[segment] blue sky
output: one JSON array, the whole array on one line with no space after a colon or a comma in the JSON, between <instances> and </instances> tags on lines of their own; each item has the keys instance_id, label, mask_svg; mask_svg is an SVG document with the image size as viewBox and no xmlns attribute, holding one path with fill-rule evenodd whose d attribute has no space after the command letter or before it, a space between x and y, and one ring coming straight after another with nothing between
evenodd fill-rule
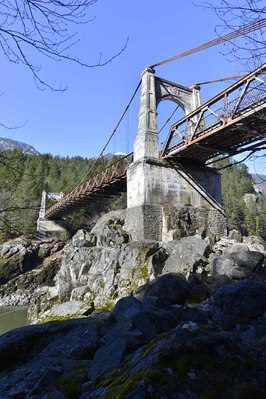
<instances>
[{"instance_id":1,"label":"blue sky","mask_svg":"<svg viewBox=\"0 0 266 399\"><path fill-rule=\"evenodd\" d=\"M104 67L94 68L84 68L69 62L56 62L36 58L36 62L42 65L41 75L50 83L56 85L66 85L69 90L62 92L40 91L35 85L30 72L21 65L11 64L1 55L1 122L10 126L26 125L16 130L7 130L1 127L0 136L22 141L32 145L40 152L63 156L75 156L92 157L99 153L116 124L140 78L142 72L146 66L208 41L216 37L214 29L219 22L210 10L195 6L191 0L137 0L129 2L122 0L99 0L90 10L90 17L96 17L92 23L78 27L78 31L81 41L73 50L73 54L92 64L98 63L100 52L103 61L121 50L128 37L129 41L126 49L120 56ZM156 68L156 75L186 86L198 82L244 73L244 65L229 61L223 54L226 45L219 45L207 50ZM139 98L139 93L122 125L115 143L110 146L106 151L131 151L137 127L137 118ZM202 86L202 99L206 100L225 88L225 83ZM170 109L167 105L159 107L159 128ZM258 172L266 173L263 158L256 165ZM177 113L177 119L183 115ZM125 142L120 144L122 137Z\"/></svg>"}]
</instances>

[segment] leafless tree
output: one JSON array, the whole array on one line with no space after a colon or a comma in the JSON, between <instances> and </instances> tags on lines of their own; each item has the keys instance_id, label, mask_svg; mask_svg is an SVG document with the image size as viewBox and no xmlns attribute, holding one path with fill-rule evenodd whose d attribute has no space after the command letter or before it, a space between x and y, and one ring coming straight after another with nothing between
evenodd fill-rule
<instances>
[{"instance_id":1,"label":"leafless tree","mask_svg":"<svg viewBox=\"0 0 266 399\"><path fill-rule=\"evenodd\" d=\"M224 35L227 31L232 31L250 23L260 21L266 18L266 5L265 0L215 0L211 2L205 2L200 5L213 11L218 17L221 22L215 29L218 36ZM245 69L249 68L254 69L263 63L266 55L266 29L262 28L250 33L248 33L240 39L239 38L227 44L225 53L230 61L240 61L245 64Z\"/></svg>"},{"instance_id":2,"label":"leafless tree","mask_svg":"<svg viewBox=\"0 0 266 399\"><path fill-rule=\"evenodd\" d=\"M53 87L42 78L40 73L41 65L37 65L36 61L36 54L44 56L56 61L67 60L83 66L92 68L106 65L119 55L124 49L126 45L116 54L112 57L106 60L102 60L100 55L99 61L91 65L84 60L71 55L71 48L78 43L79 39L77 32L77 26L81 24L85 24L94 20L88 18L89 8L95 4L98 0L2 0L0 6L0 48L9 61L15 63L22 64L29 68L34 77L36 83L38 87L43 88L48 87L53 90L63 90L61 87L57 89Z\"/></svg>"},{"instance_id":3,"label":"leafless tree","mask_svg":"<svg viewBox=\"0 0 266 399\"><path fill-rule=\"evenodd\" d=\"M262 27L241 37L224 44L224 48L223 53L229 61L236 61L241 64L245 72L255 69L265 62L266 48L266 5L265 0L215 0L195 5L207 8L213 11L221 22L215 27L216 35L221 36L228 32L238 29L245 25L252 23L258 24ZM244 154L243 158L239 162L243 162L247 160L254 162L261 157L265 157L265 147L264 142L260 147ZM265 113L258 117L265 119Z\"/></svg>"}]
</instances>

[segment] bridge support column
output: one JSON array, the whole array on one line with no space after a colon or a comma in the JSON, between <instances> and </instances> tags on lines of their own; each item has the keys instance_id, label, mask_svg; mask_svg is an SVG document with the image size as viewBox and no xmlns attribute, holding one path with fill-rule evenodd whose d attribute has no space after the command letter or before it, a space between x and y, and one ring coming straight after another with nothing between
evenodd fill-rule
<instances>
[{"instance_id":1,"label":"bridge support column","mask_svg":"<svg viewBox=\"0 0 266 399\"><path fill-rule=\"evenodd\" d=\"M66 238L68 234L66 228L66 226L63 220L55 221L49 220L45 218L46 206L47 199L50 197L55 199L59 199L64 195L62 194L56 194L48 193L45 191L43 191L42 194L41 204L39 213L39 217L37 221L37 232L43 236L55 236L59 238Z\"/></svg>"},{"instance_id":2,"label":"bridge support column","mask_svg":"<svg viewBox=\"0 0 266 399\"><path fill-rule=\"evenodd\" d=\"M157 185L158 180L155 169L151 167L153 162L159 162L159 148L157 128L157 115L156 90L154 70L148 67L143 73L142 78L141 95L137 136L134 145L134 160L133 164L129 166L127 174L127 214L126 223L127 227L131 233L133 239L150 239L161 240L162 216L162 207L160 202L156 201L151 194L154 190L154 184Z\"/></svg>"},{"instance_id":3,"label":"bridge support column","mask_svg":"<svg viewBox=\"0 0 266 399\"><path fill-rule=\"evenodd\" d=\"M176 97L184 106L184 110L198 106L199 98L197 88L189 89L160 80L154 76L154 72L151 68L147 68L142 75L142 85L139 116L138 131L134 146L134 161L129 167L127 173L127 207L126 228L131 234L133 240L147 239L161 241L169 238L169 231L172 227L167 218L172 209L177 209L186 206L195 207L199 209L206 209L209 227L214 233L219 234L225 227L224 219L221 206L221 191L220 176L214 169L196 165L179 165L167 162L159 159L159 143L157 131L157 124L156 109L158 104L164 96L165 84L173 88L173 98L176 92ZM170 91L167 86L167 96Z\"/></svg>"},{"instance_id":4,"label":"bridge support column","mask_svg":"<svg viewBox=\"0 0 266 399\"><path fill-rule=\"evenodd\" d=\"M221 206L221 190L220 175L214 169L196 165L172 165L162 161L150 161L146 160L133 163L128 170L128 206L127 211L126 226L131 234L133 240L147 239L159 241L172 239L171 233L175 228L174 224L178 225L179 221L175 216L179 214L179 210L186 208L188 223L192 223L196 230L200 232L204 230L215 235L220 235L224 234L226 228L224 211Z\"/></svg>"}]
</instances>

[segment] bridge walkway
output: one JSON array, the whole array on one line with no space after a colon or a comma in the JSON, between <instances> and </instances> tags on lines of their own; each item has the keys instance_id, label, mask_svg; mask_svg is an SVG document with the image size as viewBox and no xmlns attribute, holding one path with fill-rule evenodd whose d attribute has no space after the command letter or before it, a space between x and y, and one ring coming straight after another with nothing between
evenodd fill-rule
<instances>
[{"instance_id":1,"label":"bridge walkway","mask_svg":"<svg viewBox=\"0 0 266 399\"><path fill-rule=\"evenodd\" d=\"M266 142L266 63L259 68L246 76L171 126L169 133L162 152L162 158L183 159L191 161L196 161L207 164L213 161L213 158L221 155L232 156L250 149L254 149Z\"/></svg>"},{"instance_id":2,"label":"bridge walkway","mask_svg":"<svg viewBox=\"0 0 266 399\"><path fill-rule=\"evenodd\" d=\"M44 217L49 220L58 219L62 218L64 215L69 214L96 201L103 199L107 199L126 191L126 173L129 164L133 162L133 153L130 153L105 169L95 176L81 184L68 194L67 194L61 199L47 210Z\"/></svg>"},{"instance_id":3,"label":"bridge walkway","mask_svg":"<svg viewBox=\"0 0 266 399\"><path fill-rule=\"evenodd\" d=\"M191 162L197 162L207 165L213 161L214 157L221 156L231 156L244 151L255 149L259 146L266 143L266 63L259 68L246 76L174 124L171 128L161 154L161 158L170 161L176 161L183 160ZM109 198L126 190L126 175L128 166L133 162L133 153L130 153L92 178L84 182L48 209L45 214L45 218L51 220L60 218L100 199Z\"/></svg>"}]
</instances>

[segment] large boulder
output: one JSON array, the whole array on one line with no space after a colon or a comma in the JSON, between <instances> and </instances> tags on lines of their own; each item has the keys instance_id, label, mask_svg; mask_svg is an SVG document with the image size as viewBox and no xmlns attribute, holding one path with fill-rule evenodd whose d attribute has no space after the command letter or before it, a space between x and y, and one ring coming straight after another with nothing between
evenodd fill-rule
<instances>
[{"instance_id":1,"label":"large boulder","mask_svg":"<svg viewBox=\"0 0 266 399\"><path fill-rule=\"evenodd\" d=\"M242 281L222 286L215 294L213 300L213 320L217 326L223 329L230 330L240 323L248 323L252 320L262 316L266 311L266 284L261 283L254 281Z\"/></svg>"},{"instance_id":2,"label":"large boulder","mask_svg":"<svg viewBox=\"0 0 266 399\"><path fill-rule=\"evenodd\" d=\"M56 277L56 284L58 291L60 300L64 301L72 299L74 294L76 300L83 300L87 302L94 302L95 306L101 306L107 299L111 299L115 289L115 279L118 269L120 250L119 248L104 248L96 247L88 248L86 247L78 248L69 245L65 250L64 256L61 267Z\"/></svg>"},{"instance_id":3,"label":"large boulder","mask_svg":"<svg viewBox=\"0 0 266 399\"><path fill-rule=\"evenodd\" d=\"M205 257L209 255L210 251L210 245L207 239L203 239L199 236L193 236L189 237L186 237L166 243L162 244L169 256L164 265L163 270L163 274L172 273L178 273L187 274L192 271L196 271L199 265L204 268L208 265L208 261Z\"/></svg>"},{"instance_id":4,"label":"large boulder","mask_svg":"<svg viewBox=\"0 0 266 399\"><path fill-rule=\"evenodd\" d=\"M64 247L65 243L56 239L48 239L36 240L38 239L29 240L21 237L10 241L9 241L0 246L0 285L6 284L7 282L20 275L28 272L40 266L44 260L46 258L54 254L59 251Z\"/></svg>"},{"instance_id":5,"label":"large boulder","mask_svg":"<svg viewBox=\"0 0 266 399\"><path fill-rule=\"evenodd\" d=\"M153 296L161 298L167 301L172 304L184 304L190 294L191 288L184 277L181 275L173 273L169 273L159 277L155 280L143 286L138 288L133 294L136 298L142 299L148 296Z\"/></svg>"},{"instance_id":6,"label":"large boulder","mask_svg":"<svg viewBox=\"0 0 266 399\"><path fill-rule=\"evenodd\" d=\"M259 272L262 265L264 259L264 255L260 252L256 251L251 251L247 245L241 243L237 243L225 248L221 256L213 256L211 259L211 266L212 274L217 275L226 275L234 279L241 279L248 278L251 274L255 272Z\"/></svg>"},{"instance_id":7,"label":"large boulder","mask_svg":"<svg viewBox=\"0 0 266 399\"><path fill-rule=\"evenodd\" d=\"M119 300L110 316L109 321L102 330L102 347L96 352L89 370L89 378L94 380L100 375L107 371L110 367L115 367L123 361L125 357L157 336L157 334L168 331L176 326L179 321L174 308L168 302L156 297L148 297L144 299L142 303L133 297L124 297Z\"/></svg>"},{"instance_id":8,"label":"large boulder","mask_svg":"<svg viewBox=\"0 0 266 399\"><path fill-rule=\"evenodd\" d=\"M61 322L54 322L40 325L24 327L7 333L0 337L0 355L1 359L0 370L0 397L4 399L13 398L48 398L52 397L58 399L68 398L70 394L75 395L70 397L79 397L82 389L82 383L91 359L92 359L100 344L100 329L102 324L98 320L90 319L84 319L82 320L72 320Z\"/></svg>"},{"instance_id":9,"label":"large boulder","mask_svg":"<svg viewBox=\"0 0 266 399\"><path fill-rule=\"evenodd\" d=\"M82 300L93 305L96 308L102 308L115 303L117 299L128 294L138 287L155 278L158 261L152 259L160 247L157 242L131 242L120 247L78 247L71 245L65 246L64 255L61 267L56 277L56 284L58 291L60 301L71 300Z\"/></svg>"},{"instance_id":10,"label":"large boulder","mask_svg":"<svg viewBox=\"0 0 266 399\"><path fill-rule=\"evenodd\" d=\"M129 242L130 237L128 233L124 229L124 225L126 213L126 209L120 210L112 211L104 215L98 220L96 224L91 231L90 236L95 237L97 246L120 246L125 243Z\"/></svg>"}]
</instances>

